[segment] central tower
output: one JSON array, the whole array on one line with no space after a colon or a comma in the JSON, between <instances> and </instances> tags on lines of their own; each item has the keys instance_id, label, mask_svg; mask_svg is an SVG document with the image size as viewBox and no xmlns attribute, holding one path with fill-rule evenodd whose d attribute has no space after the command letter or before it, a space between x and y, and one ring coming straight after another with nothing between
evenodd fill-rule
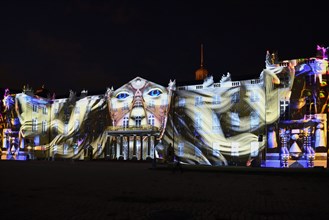
<instances>
[{"instance_id":1,"label":"central tower","mask_svg":"<svg viewBox=\"0 0 329 220\"><path fill-rule=\"evenodd\" d=\"M208 71L202 66L204 66L203 53L203 44L201 44L200 57L200 68L196 70L195 75L195 79L198 80L203 80L207 77L208 73Z\"/></svg>"}]
</instances>

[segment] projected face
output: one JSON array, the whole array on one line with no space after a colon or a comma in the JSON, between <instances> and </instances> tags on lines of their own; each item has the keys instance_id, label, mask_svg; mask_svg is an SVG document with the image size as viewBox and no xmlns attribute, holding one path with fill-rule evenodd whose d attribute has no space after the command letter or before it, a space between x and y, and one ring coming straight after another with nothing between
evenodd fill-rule
<instances>
[{"instance_id":1,"label":"projected face","mask_svg":"<svg viewBox=\"0 0 329 220\"><path fill-rule=\"evenodd\" d=\"M164 121L167 109L168 103L168 92L166 88L157 84L148 81L139 77L138 77L112 93L111 97L110 106L110 111L114 126L118 127L127 128L142 128L148 125L153 126L160 128Z\"/></svg>"}]
</instances>

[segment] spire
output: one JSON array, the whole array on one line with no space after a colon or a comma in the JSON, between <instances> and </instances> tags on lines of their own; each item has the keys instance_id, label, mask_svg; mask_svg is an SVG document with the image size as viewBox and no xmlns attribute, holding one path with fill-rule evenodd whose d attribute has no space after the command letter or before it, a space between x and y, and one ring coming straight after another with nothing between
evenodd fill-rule
<instances>
[{"instance_id":1,"label":"spire","mask_svg":"<svg viewBox=\"0 0 329 220\"><path fill-rule=\"evenodd\" d=\"M195 79L198 80L202 80L206 78L208 74L208 71L203 67L204 65L204 59L203 44L201 44L200 53L200 67L197 71L196 69L195 75Z\"/></svg>"}]
</instances>

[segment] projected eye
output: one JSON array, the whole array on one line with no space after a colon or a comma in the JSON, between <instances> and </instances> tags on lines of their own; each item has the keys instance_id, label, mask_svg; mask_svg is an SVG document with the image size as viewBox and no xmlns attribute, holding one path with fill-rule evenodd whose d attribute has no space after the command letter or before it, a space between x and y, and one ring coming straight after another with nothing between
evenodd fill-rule
<instances>
[{"instance_id":1,"label":"projected eye","mask_svg":"<svg viewBox=\"0 0 329 220\"><path fill-rule=\"evenodd\" d=\"M148 94L149 95L153 97L157 97L162 94L162 91L159 89L153 89L149 91Z\"/></svg>"},{"instance_id":2,"label":"projected eye","mask_svg":"<svg viewBox=\"0 0 329 220\"><path fill-rule=\"evenodd\" d=\"M117 94L116 98L120 100L126 99L129 95L130 94L126 92L122 92L118 94Z\"/></svg>"}]
</instances>

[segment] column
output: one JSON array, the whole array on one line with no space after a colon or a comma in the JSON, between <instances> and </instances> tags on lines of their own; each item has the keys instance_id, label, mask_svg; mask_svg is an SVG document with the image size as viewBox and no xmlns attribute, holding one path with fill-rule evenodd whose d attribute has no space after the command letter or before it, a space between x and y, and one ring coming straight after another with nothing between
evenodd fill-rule
<instances>
[{"instance_id":1,"label":"column","mask_svg":"<svg viewBox=\"0 0 329 220\"><path fill-rule=\"evenodd\" d=\"M110 147L111 141L111 136L107 135L106 146L104 153L105 153L105 160L108 160L111 156L111 145Z\"/></svg>"},{"instance_id":2,"label":"column","mask_svg":"<svg viewBox=\"0 0 329 220\"><path fill-rule=\"evenodd\" d=\"M123 158L123 135L120 135L120 152L118 153L120 153L119 157L121 157L122 156Z\"/></svg>"},{"instance_id":3,"label":"column","mask_svg":"<svg viewBox=\"0 0 329 220\"><path fill-rule=\"evenodd\" d=\"M150 156L151 151L150 153L151 150L151 146L150 148L151 142L151 137L149 133L147 138L148 140L147 154L149 158Z\"/></svg>"},{"instance_id":4,"label":"column","mask_svg":"<svg viewBox=\"0 0 329 220\"><path fill-rule=\"evenodd\" d=\"M140 160L143 160L143 137L144 136L140 135Z\"/></svg>"},{"instance_id":5,"label":"column","mask_svg":"<svg viewBox=\"0 0 329 220\"><path fill-rule=\"evenodd\" d=\"M132 158L135 159L137 159L136 152L136 134L134 134L133 137L133 154Z\"/></svg>"},{"instance_id":6,"label":"column","mask_svg":"<svg viewBox=\"0 0 329 220\"><path fill-rule=\"evenodd\" d=\"M113 145L112 145L114 148L114 157L112 157L116 159L117 157L117 148L118 140L117 142L118 137L116 136L112 139L115 139L113 141Z\"/></svg>"},{"instance_id":7,"label":"column","mask_svg":"<svg viewBox=\"0 0 329 220\"><path fill-rule=\"evenodd\" d=\"M131 159L129 158L130 152L130 136L126 136L127 138L127 160Z\"/></svg>"}]
</instances>

